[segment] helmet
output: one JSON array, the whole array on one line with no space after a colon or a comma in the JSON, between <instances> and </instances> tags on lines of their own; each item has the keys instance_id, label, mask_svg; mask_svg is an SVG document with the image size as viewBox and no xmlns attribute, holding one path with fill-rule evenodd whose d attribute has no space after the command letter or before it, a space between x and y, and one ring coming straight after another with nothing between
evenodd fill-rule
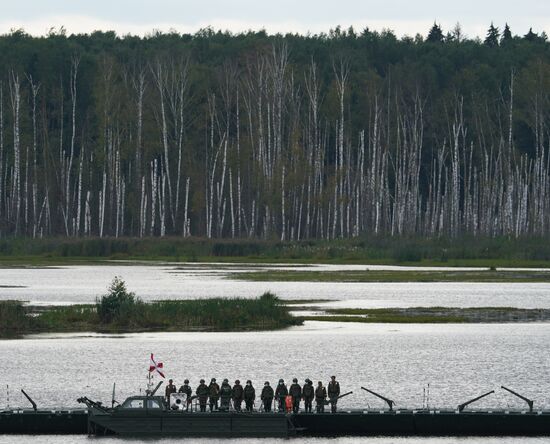
<instances>
[{"instance_id":1,"label":"helmet","mask_svg":"<svg viewBox=\"0 0 550 444\"><path fill-rule=\"evenodd\" d=\"M236 384L240 384L240 380L236 380L235 383Z\"/></svg>"},{"instance_id":2,"label":"helmet","mask_svg":"<svg viewBox=\"0 0 550 444\"><path fill-rule=\"evenodd\" d=\"M204 379L200 379L200 383L203 384L205 383L205 380Z\"/></svg>"},{"instance_id":3,"label":"helmet","mask_svg":"<svg viewBox=\"0 0 550 444\"><path fill-rule=\"evenodd\" d=\"M336 379L336 377L335 376L331 376L331 379Z\"/></svg>"},{"instance_id":4,"label":"helmet","mask_svg":"<svg viewBox=\"0 0 550 444\"><path fill-rule=\"evenodd\" d=\"M305 381L307 383L311 382L310 381L309 378L306 378Z\"/></svg>"},{"instance_id":5,"label":"helmet","mask_svg":"<svg viewBox=\"0 0 550 444\"><path fill-rule=\"evenodd\" d=\"M296 379L295 377L293 380L294 383L297 383L298 381L297 377Z\"/></svg>"},{"instance_id":6,"label":"helmet","mask_svg":"<svg viewBox=\"0 0 550 444\"><path fill-rule=\"evenodd\" d=\"M251 384L253 382L251 380L247 380L246 382L247 384Z\"/></svg>"},{"instance_id":7,"label":"helmet","mask_svg":"<svg viewBox=\"0 0 550 444\"><path fill-rule=\"evenodd\" d=\"M186 378L184 381L184 384L188 384L189 382L188 378L187 380Z\"/></svg>"},{"instance_id":8,"label":"helmet","mask_svg":"<svg viewBox=\"0 0 550 444\"><path fill-rule=\"evenodd\" d=\"M223 381L223 383L227 384L228 383L228 379L226 377Z\"/></svg>"},{"instance_id":9,"label":"helmet","mask_svg":"<svg viewBox=\"0 0 550 444\"><path fill-rule=\"evenodd\" d=\"M211 381L212 382L216 382L216 378L212 378Z\"/></svg>"},{"instance_id":10,"label":"helmet","mask_svg":"<svg viewBox=\"0 0 550 444\"><path fill-rule=\"evenodd\" d=\"M264 385L267 386L269 386L271 384L267 381L265 381Z\"/></svg>"},{"instance_id":11,"label":"helmet","mask_svg":"<svg viewBox=\"0 0 550 444\"><path fill-rule=\"evenodd\" d=\"M279 384L283 384L284 382L284 380L283 379L279 379Z\"/></svg>"}]
</instances>

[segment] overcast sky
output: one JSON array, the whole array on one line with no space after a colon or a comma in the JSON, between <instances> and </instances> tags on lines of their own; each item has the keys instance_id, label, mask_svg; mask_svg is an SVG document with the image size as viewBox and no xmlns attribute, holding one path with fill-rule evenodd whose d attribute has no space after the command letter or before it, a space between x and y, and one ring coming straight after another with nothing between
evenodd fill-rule
<instances>
[{"instance_id":1,"label":"overcast sky","mask_svg":"<svg viewBox=\"0 0 550 444\"><path fill-rule=\"evenodd\" d=\"M44 35L50 28L64 26L69 33L88 32L96 30L114 30L120 34L144 34L156 30L166 31L173 29L179 32L194 32L203 27L210 26L216 29L236 31L265 29L269 32L322 32L339 25L346 28L353 24L357 31L367 27L378 30L388 28L400 35L425 34L435 19L446 31L453 27L456 22L460 22L464 31L469 37L484 36L488 26L492 21L501 28L508 22L514 34L525 34L531 26L535 32L545 31L550 34L550 0L456 0L452 1L438 0L255 0L27 0L0 0L2 4L0 19L0 33L6 33L11 29L24 28L29 34Z\"/></svg>"}]
</instances>

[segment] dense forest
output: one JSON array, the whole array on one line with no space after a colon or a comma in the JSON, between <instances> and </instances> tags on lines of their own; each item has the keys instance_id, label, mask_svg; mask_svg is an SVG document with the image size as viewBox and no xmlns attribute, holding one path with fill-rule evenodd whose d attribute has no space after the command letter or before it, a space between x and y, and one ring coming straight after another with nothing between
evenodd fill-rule
<instances>
[{"instance_id":1,"label":"dense forest","mask_svg":"<svg viewBox=\"0 0 550 444\"><path fill-rule=\"evenodd\" d=\"M113 32L96 32L90 35L68 35L61 29L42 37L33 37L18 29L0 37L0 236L57 236L201 236L210 238L329 239L365 235L471 236L545 236L550 230L550 46L544 33L514 36L507 25L502 32L492 24L483 40L464 37L459 25L448 32L435 24L426 36L397 38L391 31L376 32L335 29L320 35L269 35L262 31L236 34L205 29L195 34L155 33L145 37L118 36Z\"/></svg>"}]
</instances>

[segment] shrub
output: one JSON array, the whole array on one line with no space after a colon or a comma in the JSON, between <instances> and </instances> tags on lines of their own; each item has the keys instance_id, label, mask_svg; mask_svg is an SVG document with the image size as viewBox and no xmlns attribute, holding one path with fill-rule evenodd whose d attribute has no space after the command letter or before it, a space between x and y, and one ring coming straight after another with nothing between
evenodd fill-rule
<instances>
[{"instance_id":1,"label":"shrub","mask_svg":"<svg viewBox=\"0 0 550 444\"><path fill-rule=\"evenodd\" d=\"M0 337L14 337L24 332L26 332L35 328L35 324L34 319L29 316L22 302L18 301L6 300L8 301L0 301Z\"/></svg>"},{"instance_id":2,"label":"shrub","mask_svg":"<svg viewBox=\"0 0 550 444\"><path fill-rule=\"evenodd\" d=\"M105 324L115 323L119 325L129 325L136 316L142 311L143 303L134 293L127 290L125 282L118 277L115 277L110 285L108 289L108 293L95 302L100 323Z\"/></svg>"}]
</instances>

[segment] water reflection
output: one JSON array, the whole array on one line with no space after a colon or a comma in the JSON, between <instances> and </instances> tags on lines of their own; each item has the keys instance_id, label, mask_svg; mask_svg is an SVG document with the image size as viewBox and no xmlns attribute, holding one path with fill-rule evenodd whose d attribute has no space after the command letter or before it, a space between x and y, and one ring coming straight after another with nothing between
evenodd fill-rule
<instances>
[{"instance_id":1,"label":"water reflection","mask_svg":"<svg viewBox=\"0 0 550 444\"><path fill-rule=\"evenodd\" d=\"M223 279L228 273L236 271L253 271L266 267L262 266L241 264L236 266L204 264L178 265L95 265L39 268L0 268L0 300L11 299L25 300L35 304L56 304L89 303L102 294L115 275L121 276L132 290L145 300L172 299L190 299L212 297L256 297L266 291L271 291L283 298L296 299L327 299L337 301L331 305L358 308L432 306L446 306L453 307L506 306L524 308L550 308L550 283L336 283L292 282L249 282ZM332 266L324 265L317 269L344 270L366 269L366 266L348 265ZM278 268L294 268L287 265ZM305 269L315 268L306 265Z\"/></svg>"},{"instance_id":2,"label":"water reflection","mask_svg":"<svg viewBox=\"0 0 550 444\"><path fill-rule=\"evenodd\" d=\"M480 402L479 406L524 408L523 402L499 389L500 385L505 385L535 400L535 408L550 408L549 354L550 324L402 325L376 324L342 324L309 322L304 326L276 332L208 333L162 333L132 334L114 338L97 335L57 335L0 342L0 387L10 386L10 402L12 406L28 404L18 392L23 387L41 406L76 406L76 399L83 394L106 403L110 400L112 385L116 380L119 401L145 387L148 357L151 352L164 361L168 375L178 384L188 377L195 388L200 378L252 379L258 388L266 379L273 382L281 377L288 381L295 377L326 382L331 374L336 373L344 391L354 390L354 394L341 400L341 408L383 407L382 402L360 390L360 386L366 386L395 400L398 407L422 407L425 386L430 383L430 406L453 407L466 400L492 389L497 389L497 393ZM6 405L5 394L0 393L0 408Z\"/></svg>"}]
</instances>

